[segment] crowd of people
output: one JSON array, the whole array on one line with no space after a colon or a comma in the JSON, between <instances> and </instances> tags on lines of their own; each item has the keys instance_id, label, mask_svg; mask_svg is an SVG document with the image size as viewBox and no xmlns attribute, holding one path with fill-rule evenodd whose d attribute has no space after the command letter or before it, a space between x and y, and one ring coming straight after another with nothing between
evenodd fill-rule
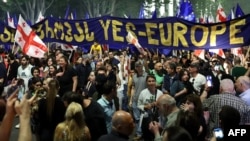
<instances>
[{"instance_id":1,"label":"crowd of people","mask_svg":"<svg viewBox=\"0 0 250 141\"><path fill-rule=\"evenodd\" d=\"M52 50L41 59L34 58L24 55L14 55L10 53L2 53L0 59L0 91L1 95L0 102L0 141L9 141L14 118L18 116L20 124L15 126L19 131L18 140L31 141L33 136L38 141L97 141L118 140L171 141L204 141L216 139L213 129L219 127L224 131L242 125L250 125L250 68L249 49L243 53L243 58L232 55L229 51L225 52L226 58L222 58L215 54L206 55L206 60L202 60L189 52L182 52L181 56L167 56L153 53L146 49L143 54L130 53L129 48L117 51L103 50L100 44L96 41L92 46L89 55L78 51L70 60L67 53L59 48Z\"/></svg>"}]
</instances>

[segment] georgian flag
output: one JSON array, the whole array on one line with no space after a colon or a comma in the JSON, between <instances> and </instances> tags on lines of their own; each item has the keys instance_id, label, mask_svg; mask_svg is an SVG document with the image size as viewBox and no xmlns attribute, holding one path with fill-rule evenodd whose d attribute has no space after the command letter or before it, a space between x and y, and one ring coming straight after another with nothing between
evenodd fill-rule
<instances>
[{"instance_id":1,"label":"georgian flag","mask_svg":"<svg viewBox=\"0 0 250 141\"><path fill-rule=\"evenodd\" d=\"M67 51L72 51L77 49L77 46L74 46L66 44L62 44L61 47L62 50Z\"/></svg>"},{"instance_id":2,"label":"georgian flag","mask_svg":"<svg viewBox=\"0 0 250 141\"><path fill-rule=\"evenodd\" d=\"M14 19L11 17L10 16L9 12L7 12L8 23L8 27L9 26L13 28L16 28L14 24Z\"/></svg>"},{"instance_id":3,"label":"georgian flag","mask_svg":"<svg viewBox=\"0 0 250 141\"><path fill-rule=\"evenodd\" d=\"M43 20L44 18L44 16L43 16L41 11L40 10L37 21L35 22L37 23Z\"/></svg>"},{"instance_id":4,"label":"georgian flag","mask_svg":"<svg viewBox=\"0 0 250 141\"><path fill-rule=\"evenodd\" d=\"M223 8L219 2L219 5L217 11L216 22L223 22L227 21L227 17L225 13Z\"/></svg>"},{"instance_id":5,"label":"georgian flag","mask_svg":"<svg viewBox=\"0 0 250 141\"><path fill-rule=\"evenodd\" d=\"M193 54L194 55L198 57L203 60L207 60L205 58L205 50L203 49L198 49L200 50L195 50Z\"/></svg>"},{"instance_id":6,"label":"georgian flag","mask_svg":"<svg viewBox=\"0 0 250 141\"><path fill-rule=\"evenodd\" d=\"M48 49L41 39L36 34L22 17L20 14L18 24L15 36L15 41L21 48L23 53L29 56L35 57L36 58L40 58L44 57L44 55L48 50Z\"/></svg>"},{"instance_id":7,"label":"georgian flag","mask_svg":"<svg viewBox=\"0 0 250 141\"><path fill-rule=\"evenodd\" d=\"M128 32L127 36L126 37L126 38L128 42L128 43L132 44L137 48L140 53L144 54L144 50L140 44L139 45L138 39L134 36L133 36L131 32Z\"/></svg>"},{"instance_id":8,"label":"georgian flag","mask_svg":"<svg viewBox=\"0 0 250 141\"><path fill-rule=\"evenodd\" d=\"M216 54L223 58L225 58L225 55L223 50L221 49L209 49L209 52L215 53Z\"/></svg>"}]
</instances>

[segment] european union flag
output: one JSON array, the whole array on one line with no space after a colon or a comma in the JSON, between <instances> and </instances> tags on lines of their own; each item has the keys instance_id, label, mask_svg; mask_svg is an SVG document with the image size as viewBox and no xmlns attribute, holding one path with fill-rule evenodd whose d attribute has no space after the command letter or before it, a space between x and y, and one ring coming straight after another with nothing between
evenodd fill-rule
<instances>
[{"instance_id":1,"label":"european union flag","mask_svg":"<svg viewBox=\"0 0 250 141\"><path fill-rule=\"evenodd\" d=\"M182 18L186 20L194 22L196 21L196 17L195 17L191 2L189 0L187 1L182 1L181 5L180 6L179 16L177 17Z\"/></svg>"},{"instance_id":2,"label":"european union flag","mask_svg":"<svg viewBox=\"0 0 250 141\"><path fill-rule=\"evenodd\" d=\"M64 19L68 19L70 7L68 4L65 14Z\"/></svg>"},{"instance_id":3,"label":"european union flag","mask_svg":"<svg viewBox=\"0 0 250 141\"><path fill-rule=\"evenodd\" d=\"M145 15L144 14L144 6L142 5L140 9L139 15L139 19L144 19Z\"/></svg>"},{"instance_id":4,"label":"european union flag","mask_svg":"<svg viewBox=\"0 0 250 141\"><path fill-rule=\"evenodd\" d=\"M166 56L170 54L172 50L170 49L159 49L159 53L162 54L164 54Z\"/></svg>"},{"instance_id":5,"label":"european union flag","mask_svg":"<svg viewBox=\"0 0 250 141\"><path fill-rule=\"evenodd\" d=\"M156 19L157 17L157 13L156 8L152 14L152 19Z\"/></svg>"},{"instance_id":6,"label":"european union flag","mask_svg":"<svg viewBox=\"0 0 250 141\"><path fill-rule=\"evenodd\" d=\"M243 11L237 2L237 5L235 15L237 17L241 17L245 15Z\"/></svg>"}]
</instances>

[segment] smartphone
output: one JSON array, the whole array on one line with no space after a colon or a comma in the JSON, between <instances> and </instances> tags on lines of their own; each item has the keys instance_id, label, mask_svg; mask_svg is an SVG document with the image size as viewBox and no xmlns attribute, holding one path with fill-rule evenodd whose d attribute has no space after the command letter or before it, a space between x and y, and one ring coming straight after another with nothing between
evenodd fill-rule
<instances>
[{"instance_id":1,"label":"smartphone","mask_svg":"<svg viewBox=\"0 0 250 141\"><path fill-rule=\"evenodd\" d=\"M224 137L223 130L220 128L216 128L213 130L216 138L218 139L222 139Z\"/></svg>"},{"instance_id":2,"label":"smartphone","mask_svg":"<svg viewBox=\"0 0 250 141\"><path fill-rule=\"evenodd\" d=\"M21 100L25 92L25 86L21 85L19 86L18 87L19 90L18 91L18 99Z\"/></svg>"},{"instance_id":3,"label":"smartphone","mask_svg":"<svg viewBox=\"0 0 250 141\"><path fill-rule=\"evenodd\" d=\"M208 75L207 78L207 85L208 87L212 87L213 85L212 80L212 76Z\"/></svg>"}]
</instances>

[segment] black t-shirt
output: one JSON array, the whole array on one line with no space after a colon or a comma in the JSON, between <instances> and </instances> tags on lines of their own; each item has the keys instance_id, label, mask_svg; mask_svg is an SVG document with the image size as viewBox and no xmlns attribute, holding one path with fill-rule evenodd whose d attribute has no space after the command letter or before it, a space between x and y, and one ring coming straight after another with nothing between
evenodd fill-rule
<instances>
[{"instance_id":1,"label":"black t-shirt","mask_svg":"<svg viewBox=\"0 0 250 141\"><path fill-rule=\"evenodd\" d=\"M65 71L63 75L59 77L57 77L57 81L58 80L60 85L59 94L61 96L63 96L64 93L70 91L72 91L73 86L73 82L72 77L77 76L76 70L74 68L70 67L68 67Z\"/></svg>"},{"instance_id":2,"label":"black t-shirt","mask_svg":"<svg viewBox=\"0 0 250 141\"><path fill-rule=\"evenodd\" d=\"M93 141L97 141L100 136L107 134L107 130L105 120L105 115L102 107L95 101L91 100L91 102L89 106L85 108L84 107L85 120L88 127L90 131L91 136L91 140Z\"/></svg>"}]
</instances>

